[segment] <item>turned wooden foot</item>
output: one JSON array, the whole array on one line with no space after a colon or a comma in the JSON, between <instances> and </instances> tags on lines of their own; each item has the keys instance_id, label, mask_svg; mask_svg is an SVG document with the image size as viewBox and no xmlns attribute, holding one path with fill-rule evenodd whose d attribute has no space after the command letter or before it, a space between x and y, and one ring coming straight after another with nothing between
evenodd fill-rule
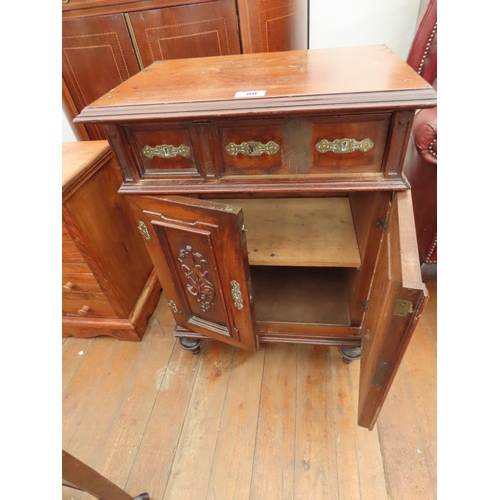
<instances>
[{"instance_id":1,"label":"turned wooden foot","mask_svg":"<svg viewBox=\"0 0 500 500\"><path fill-rule=\"evenodd\" d=\"M183 337L179 339L180 344L182 348L191 352L194 354L198 354L200 350L200 345L202 341L201 339L197 339L185 337Z\"/></svg>"},{"instance_id":2,"label":"turned wooden foot","mask_svg":"<svg viewBox=\"0 0 500 500\"><path fill-rule=\"evenodd\" d=\"M350 364L353 361L360 359L361 355L361 348L359 347L338 347L339 351L342 356L343 360L346 364Z\"/></svg>"}]
</instances>

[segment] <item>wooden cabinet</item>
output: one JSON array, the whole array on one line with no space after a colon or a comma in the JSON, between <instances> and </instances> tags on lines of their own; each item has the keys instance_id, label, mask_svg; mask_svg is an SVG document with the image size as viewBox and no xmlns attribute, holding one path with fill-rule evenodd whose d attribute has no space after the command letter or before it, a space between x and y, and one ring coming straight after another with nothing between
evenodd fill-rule
<instances>
[{"instance_id":1,"label":"wooden cabinet","mask_svg":"<svg viewBox=\"0 0 500 500\"><path fill-rule=\"evenodd\" d=\"M128 1L102 0L90 2L86 0L70 0L63 4L62 47L63 105L69 118L73 119L83 108L142 69L159 60L215 56L243 53L277 51L307 48L308 4L306 0L285 0L275 3L264 1L249 4L246 0L208 0L190 1L182 0ZM77 133L81 139L105 139L106 135L99 126L90 124L78 127Z\"/></svg>"},{"instance_id":2,"label":"wooden cabinet","mask_svg":"<svg viewBox=\"0 0 500 500\"><path fill-rule=\"evenodd\" d=\"M253 351L266 342L305 343L338 346L347 362L361 355L359 424L372 429L428 295L421 279L409 185L401 170L415 109L435 106L436 96L433 88L385 46L229 56L191 60L158 62L90 105L78 117L77 122L103 125L119 161L124 180L120 190L129 200L177 324L175 334L186 348L196 349L197 340L210 338ZM207 78L201 86L196 78L200 73Z\"/></svg>"},{"instance_id":3,"label":"wooden cabinet","mask_svg":"<svg viewBox=\"0 0 500 500\"><path fill-rule=\"evenodd\" d=\"M157 276L142 240L136 229L132 213L125 200L117 192L121 182L120 172L107 141L87 141L63 144L62 217L62 324L63 336L91 337L98 335L107 335L123 340L140 340L146 328L148 318L154 309L159 298L160 286Z\"/></svg>"}]
</instances>

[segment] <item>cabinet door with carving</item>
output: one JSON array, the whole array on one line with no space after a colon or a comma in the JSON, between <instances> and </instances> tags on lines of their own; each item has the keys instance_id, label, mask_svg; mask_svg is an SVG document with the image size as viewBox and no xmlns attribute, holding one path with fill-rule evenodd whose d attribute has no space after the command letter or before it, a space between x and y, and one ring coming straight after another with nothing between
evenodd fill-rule
<instances>
[{"instance_id":1,"label":"cabinet door with carving","mask_svg":"<svg viewBox=\"0 0 500 500\"><path fill-rule=\"evenodd\" d=\"M240 53L240 43L236 25L237 21L235 4L234 0L217 0L211 2L130 13L130 21L144 67L148 66L155 61L160 60L192 58L236 54Z\"/></svg>"},{"instance_id":2,"label":"cabinet door with carving","mask_svg":"<svg viewBox=\"0 0 500 500\"><path fill-rule=\"evenodd\" d=\"M255 351L258 346L255 318L250 287L250 273L245 234L242 230L243 224L243 209L222 203L177 196L160 197L146 196L130 196L138 221L138 228L142 233L166 297L177 324L187 329L247 350Z\"/></svg>"},{"instance_id":3,"label":"cabinet door with carving","mask_svg":"<svg viewBox=\"0 0 500 500\"><path fill-rule=\"evenodd\" d=\"M362 343L358 413L358 425L372 429L398 369L424 306L428 297L426 286L422 283L410 190L394 194L386 231L383 237L378 257L369 299L368 310L362 328Z\"/></svg>"}]
</instances>

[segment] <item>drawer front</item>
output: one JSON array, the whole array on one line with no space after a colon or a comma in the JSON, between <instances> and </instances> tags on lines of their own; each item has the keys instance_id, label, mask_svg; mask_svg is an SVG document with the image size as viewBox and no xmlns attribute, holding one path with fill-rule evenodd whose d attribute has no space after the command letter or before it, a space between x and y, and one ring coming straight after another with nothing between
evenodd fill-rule
<instances>
[{"instance_id":1,"label":"drawer front","mask_svg":"<svg viewBox=\"0 0 500 500\"><path fill-rule=\"evenodd\" d=\"M309 173L314 174L345 173L357 173L380 172L382 168L391 116L388 112L387 114L320 117L310 118L311 136L311 153Z\"/></svg>"},{"instance_id":2,"label":"drawer front","mask_svg":"<svg viewBox=\"0 0 500 500\"><path fill-rule=\"evenodd\" d=\"M62 230L62 263L85 263L84 259L82 255L71 238L71 237L63 225Z\"/></svg>"},{"instance_id":3,"label":"drawer front","mask_svg":"<svg viewBox=\"0 0 500 500\"><path fill-rule=\"evenodd\" d=\"M126 134L132 147L133 154L137 163L141 177L159 177L174 178L185 177L192 178L200 177L204 171L198 158L195 146L196 140L194 128L188 124L176 125L148 126L127 129Z\"/></svg>"},{"instance_id":4,"label":"drawer front","mask_svg":"<svg viewBox=\"0 0 500 500\"><path fill-rule=\"evenodd\" d=\"M118 317L102 292L71 292L71 293L63 293L62 304L63 313L67 315L76 315L84 317Z\"/></svg>"},{"instance_id":5,"label":"drawer front","mask_svg":"<svg viewBox=\"0 0 500 500\"><path fill-rule=\"evenodd\" d=\"M85 273L63 272L62 277L62 287L63 297L68 296L72 293L79 292L102 292L102 289L92 273Z\"/></svg>"},{"instance_id":6,"label":"drawer front","mask_svg":"<svg viewBox=\"0 0 500 500\"><path fill-rule=\"evenodd\" d=\"M263 120L261 121L251 121L218 123L213 126L214 141L217 145L217 152L222 175L251 175L288 174L289 170L284 164L283 157L283 121L277 120Z\"/></svg>"}]
</instances>

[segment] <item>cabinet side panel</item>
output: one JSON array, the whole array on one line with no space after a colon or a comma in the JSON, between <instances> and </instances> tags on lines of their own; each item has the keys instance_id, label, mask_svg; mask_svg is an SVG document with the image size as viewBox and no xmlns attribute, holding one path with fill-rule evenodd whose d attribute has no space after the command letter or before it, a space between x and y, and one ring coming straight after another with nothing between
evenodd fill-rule
<instances>
[{"instance_id":1,"label":"cabinet side panel","mask_svg":"<svg viewBox=\"0 0 500 500\"><path fill-rule=\"evenodd\" d=\"M135 226L133 216L125 198L117 192L121 183L121 176L114 158L112 158L91 177L82 188L75 192L65 203L65 207L75 222L74 228L78 227L79 236L77 244L80 250L85 249L85 259L112 304L118 304L121 310L120 317L128 317L152 271L152 264L139 232Z\"/></svg>"}]
</instances>

